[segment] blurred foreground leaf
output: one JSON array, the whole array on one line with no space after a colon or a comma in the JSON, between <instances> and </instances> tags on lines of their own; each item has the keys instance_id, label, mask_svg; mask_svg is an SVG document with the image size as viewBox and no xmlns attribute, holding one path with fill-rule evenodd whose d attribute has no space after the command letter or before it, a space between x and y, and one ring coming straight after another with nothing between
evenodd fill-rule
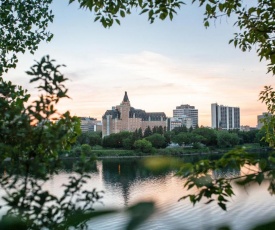
<instances>
[{"instance_id":1,"label":"blurred foreground leaf","mask_svg":"<svg viewBox=\"0 0 275 230\"><path fill-rule=\"evenodd\" d=\"M131 207L127 210L130 214L131 218L126 228L128 230L132 230L136 228L137 227L151 216L155 210L155 207L153 202L141 202Z\"/></svg>"}]
</instances>

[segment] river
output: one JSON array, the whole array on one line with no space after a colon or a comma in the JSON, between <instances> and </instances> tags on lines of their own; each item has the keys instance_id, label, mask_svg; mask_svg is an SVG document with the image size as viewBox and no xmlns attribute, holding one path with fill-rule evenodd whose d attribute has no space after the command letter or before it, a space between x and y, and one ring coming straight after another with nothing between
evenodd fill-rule
<instances>
[{"instance_id":1,"label":"river","mask_svg":"<svg viewBox=\"0 0 275 230\"><path fill-rule=\"evenodd\" d=\"M154 201L157 208L157 210L150 219L140 226L139 229L168 229L205 230L216 229L221 226L227 225L236 230L244 230L249 229L257 223L263 222L275 217L275 197L271 196L267 190L268 183L264 183L260 186L256 185L252 185L244 189L234 185L234 191L236 195L231 198L227 206L228 210L224 211L214 202L207 205L203 201L194 206L187 200L179 201L177 200L188 193L183 187L184 181L180 178L176 177L172 169L163 171L158 173L154 173L144 167L140 158L120 159L105 159L96 161L93 172L91 172L91 179L86 185L87 188L94 188L104 191L103 203L95 204L95 210L114 208L122 209L141 201ZM124 212L114 214L102 217L89 222L89 229L123 229L129 220L129 216ZM48 190L58 195L61 191L61 186L72 173L69 167L55 176L45 185ZM222 173L229 174L238 174L242 173L228 170Z\"/></svg>"}]
</instances>

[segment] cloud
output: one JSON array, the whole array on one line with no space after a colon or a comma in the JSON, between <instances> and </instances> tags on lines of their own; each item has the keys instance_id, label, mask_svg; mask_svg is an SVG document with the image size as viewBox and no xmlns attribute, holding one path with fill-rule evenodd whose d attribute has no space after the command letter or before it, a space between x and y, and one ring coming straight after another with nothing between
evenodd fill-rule
<instances>
[{"instance_id":1,"label":"cloud","mask_svg":"<svg viewBox=\"0 0 275 230\"><path fill-rule=\"evenodd\" d=\"M215 102L230 106L239 106L241 109L242 118L254 124L256 115L261 113L265 108L258 100L258 95L263 86L271 84L273 79L262 74L261 67L254 67L250 69L246 66L242 67L238 66L234 66L234 62L213 62L205 60L204 62L198 62L199 58L193 58L171 57L158 52L145 51L133 53L116 53L96 56L87 54L85 57L78 56L70 60L66 68L61 69L69 80L67 83L72 100L66 100L62 101L59 107L62 111L67 110L71 110L73 114L81 116L93 116L100 119L106 109L110 109L111 107L120 103L123 97L124 91L128 92L132 106L149 111L164 111L171 117L172 111L178 104L190 104L196 106L199 110L200 124L206 125L210 125L210 105ZM29 84L29 79L21 76L25 72L17 73L12 79L30 90L30 92L36 92Z\"/></svg>"}]
</instances>

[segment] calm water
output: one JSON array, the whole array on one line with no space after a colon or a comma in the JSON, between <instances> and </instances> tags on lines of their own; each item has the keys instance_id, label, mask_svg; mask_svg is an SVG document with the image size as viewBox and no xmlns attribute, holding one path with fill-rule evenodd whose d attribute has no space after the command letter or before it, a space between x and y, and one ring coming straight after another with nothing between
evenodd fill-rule
<instances>
[{"instance_id":1,"label":"calm water","mask_svg":"<svg viewBox=\"0 0 275 230\"><path fill-rule=\"evenodd\" d=\"M90 188L95 188L105 191L103 203L95 206L96 210L107 208L123 208L143 200L156 202L157 211L149 220L142 225L139 229L205 229L213 229L226 224L230 225L232 229L241 230L249 229L254 224L275 217L275 198L268 193L267 188L267 184L251 186L245 189L235 187L236 196L233 197L228 205L228 211L224 212L214 202L210 204L206 205L202 202L193 207L188 200L178 202L179 198L187 194L183 187L184 181L174 176L173 170L168 170L161 173L152 173L142 165L140 159L133 158L129 159L110 159L98 160L95 165L94 170L91 174L92 178L86 186ZM129 218L125 213L120 213L99 218L89 224L89 229L123 229ZM71 174L70 170L65 170L56 176L46 185L49 190L56 194L60 193L60 187L67 179ZM227 171L217 173L239 175L243 172Z\"/></svg>"}]
</instances>

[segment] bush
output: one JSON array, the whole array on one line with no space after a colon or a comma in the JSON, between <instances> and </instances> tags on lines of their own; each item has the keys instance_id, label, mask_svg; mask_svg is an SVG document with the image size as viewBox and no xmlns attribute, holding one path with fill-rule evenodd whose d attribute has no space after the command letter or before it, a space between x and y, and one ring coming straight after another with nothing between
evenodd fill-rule
<instances>
[{"instance_id":1,"label":"bush","mask_svg":"<svg viewBox=\"0 0 275 230\"><path fill-rule=\"evenodd\" d=\"M92 150L102 150L104 148L100 145L96 145L92 147Z\"/></svg>"},{"instance_id":2,"label":"bush","mask_svg":"<svg viewBox=\"0 0 275 230\"><path fill-rule=\"evenodd\" d=\"M150 142L145 139L141 139L143 140L138 140L134 142L134 148L139 151L146 153L150 153L154 150L153 149L151 142Z\"/></svg>"},{"instance_id":3,"label":"bush","mask_svg":"<svg viewBox=\"0 0 275 230\"><path fill-rule=\"evenodd\" d=\"M156 133L152 135L147 137L146 138L147 141L151 142L151 143L153 147L158 149L161 148L166 147L166 142L165 137L164 137L160 134Z\"/></svg>"},{"instance_id":4,"label":"bush","mask_svg":"<svg viewBox=\"0 0 275 230\"><path fill-rule=\"evenodd\" d=\"M230 133L226 131L219 131L217 134L217 143L219 147L230 147L234 146L238 144L240 140L237 134L235 133Z\"/></svg>"}]
</instances>

